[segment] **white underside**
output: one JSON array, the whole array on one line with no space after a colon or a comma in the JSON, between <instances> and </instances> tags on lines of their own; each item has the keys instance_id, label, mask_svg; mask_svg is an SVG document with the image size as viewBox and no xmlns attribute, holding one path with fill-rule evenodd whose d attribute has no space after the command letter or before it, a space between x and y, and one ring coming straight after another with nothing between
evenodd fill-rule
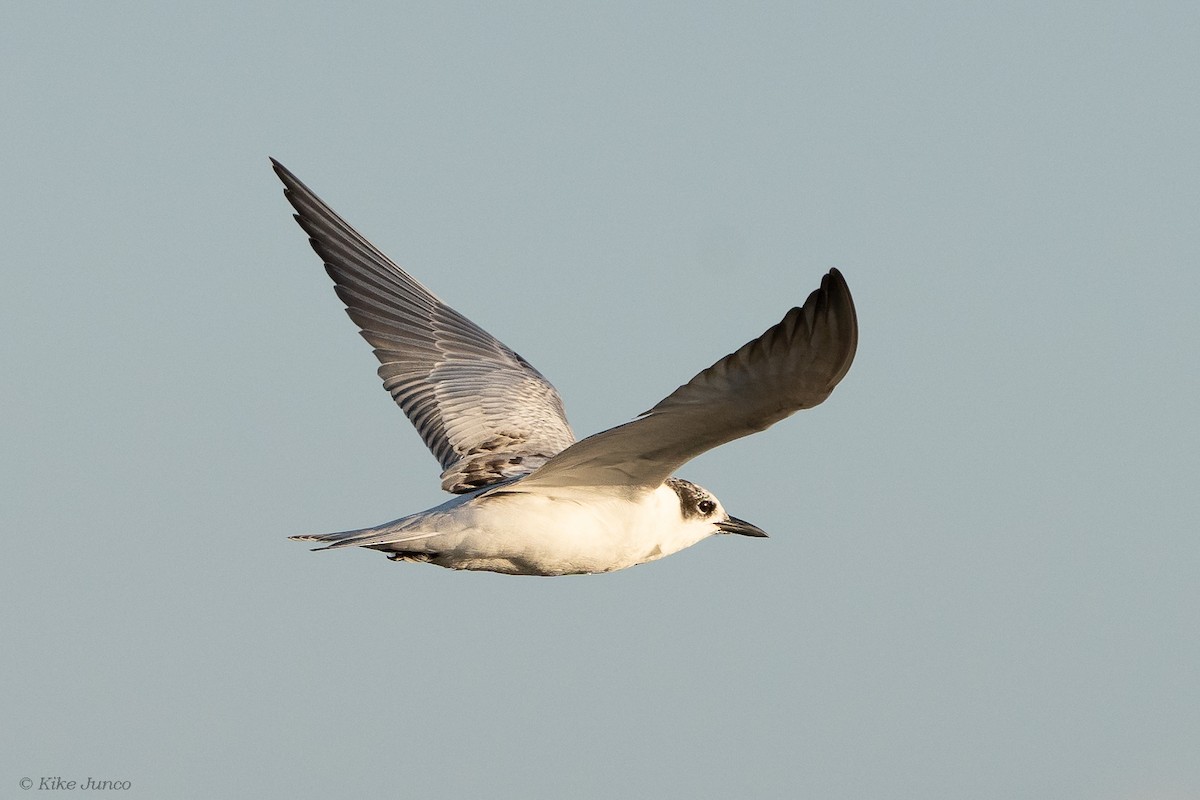
<instances>
[{"instance_id":1,"label":"white underside","mask_svg":"<svg viewBox=\"0 0 1200 800\"><path fill-rule=\"evenodd\" d=\"M455 569L494 571L509 574L548 575L608 572L651 561L679 551L716 532L711 522L681 518L679 497L666 485L630 496L628 490L603 487L542 489L535 492L514 488L454 499L443 505L376 528L372 541L361 545L415 560Z\"/></svg>"}]
</instances>

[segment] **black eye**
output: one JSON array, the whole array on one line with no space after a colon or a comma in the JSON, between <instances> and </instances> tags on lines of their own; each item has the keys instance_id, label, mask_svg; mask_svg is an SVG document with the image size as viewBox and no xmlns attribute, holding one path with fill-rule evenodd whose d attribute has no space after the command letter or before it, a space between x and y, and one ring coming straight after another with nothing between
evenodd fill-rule
<instances>
[{"instance_id":1,"label":"black eye","mask_svg":"<svg viewBox=\"0 0 1200 800\"><path fill-rule=\"evenodd\" d=\"M700 501L697 505L697 509L703 514L707 515L711 513L715 510L716 506L715 502L708 499Z\"/></svg>"}]
</instances>

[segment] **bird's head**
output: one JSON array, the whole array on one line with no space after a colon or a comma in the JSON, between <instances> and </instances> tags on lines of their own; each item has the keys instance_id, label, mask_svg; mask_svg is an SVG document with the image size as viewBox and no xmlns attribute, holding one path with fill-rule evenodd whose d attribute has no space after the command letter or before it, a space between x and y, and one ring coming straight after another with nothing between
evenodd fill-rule
<instances>
[{"instance_id":1,"label":"bird's head","mask_svg":"<svg viewBox=\"0 0 1200 800\"><path fill-rule=\"evenodd\" d=\"M671 477L666 482L679 498L681 515L686 523L711 526L711 533L736 534L754 537L768 537L767 533L749 522L733 517L726 512L718 499L704 488L685 480Z\"/></svg>"}]
</instances>

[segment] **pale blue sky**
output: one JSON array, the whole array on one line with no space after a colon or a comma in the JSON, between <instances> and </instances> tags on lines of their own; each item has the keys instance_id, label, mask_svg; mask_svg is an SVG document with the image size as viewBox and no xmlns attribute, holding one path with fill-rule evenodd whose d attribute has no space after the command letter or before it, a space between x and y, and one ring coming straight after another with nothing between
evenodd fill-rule
<instances>
[{"instance_id":1,"label":"pale blue sky","mask_svg":"<svg viewBox=\"0 0 1200 800\"><path fill-rule=\"evenodd\" d=\"M1200 432L1200 320L1200 11L1194 3L645 4L377 4L217 3L181 8L166 4L8 3L0 30L0 248L6 263L0 310L2 533L0 796L18 797L23 776L131 780L128 798L795 797L1175 800L1200 796ZM720 537L656 563L608 576L525 579L392 564L374 552L311 553L285 536L374 524L440 502L436 464L378 383L369 349L356 335L282 196L266 157L275 156L431 289L520 352L555 383L581 436L624 421L777 320L836 265L858 301L862 340L854 368L826 405L696 460L683 471L773 538Z\"/></svg>"}]
</instances>

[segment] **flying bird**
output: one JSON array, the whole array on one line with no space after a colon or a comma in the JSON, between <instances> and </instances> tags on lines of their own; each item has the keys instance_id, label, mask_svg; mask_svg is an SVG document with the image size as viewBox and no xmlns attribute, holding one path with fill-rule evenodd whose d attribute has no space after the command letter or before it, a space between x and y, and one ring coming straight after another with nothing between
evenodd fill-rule
<instances>
[{"instance_id":1,"label":"flying bird","mask_svg":"<svg viewBox=\"0 0 1200 800\"><path fill-rule=\"evenodd\" d=\"M755 525L728 514L714 494L672 474L691 459L726 442L760 431L800 410L823 403L849 369L857 347L857 315L846 282L835 268L822 277L820 287L760 336L705 369L634 420L577 441L567 421L559 393L529 362L471 321L441 301L351 227L280 163L271 159L297 220L336 286L336 292L381 364L377 374L441 465L442 488L455 496L441 505L378 526L343 532L290 537L323 544L318 550L361 547L382 551L395 561L424 562L448 568L546 576L614 571L668 556L715 534L768 535Z\"/></svg>"}]
</instances>

